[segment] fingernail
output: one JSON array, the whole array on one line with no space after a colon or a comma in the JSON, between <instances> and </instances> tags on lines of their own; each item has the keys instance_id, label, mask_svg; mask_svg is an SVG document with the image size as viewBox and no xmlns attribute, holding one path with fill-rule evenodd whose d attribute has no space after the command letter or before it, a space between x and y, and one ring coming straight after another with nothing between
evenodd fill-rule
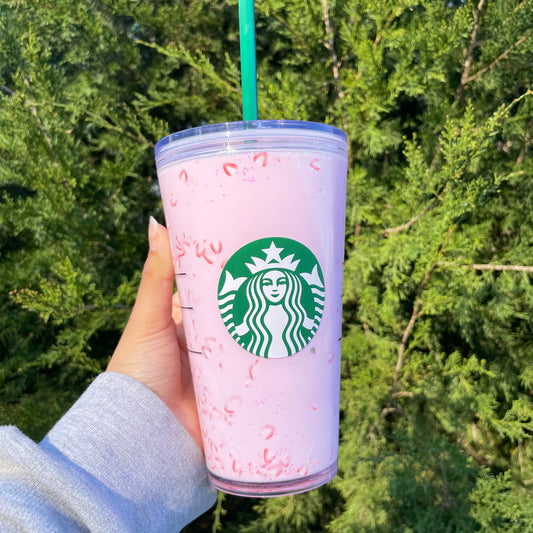
<instances>
[{"instance_id":1,"label":"fingernail","mask_svg":"<svg viewBox=\"0 0 533 533\"><path fill-rule=\"evenodd\" d=\"M159 225L158 223L153 216L150 216L149 225L149 231L148 235L149 239L149 247L152 252L156 250L156 240L157 234L159 230Z\"/></svg>"}]
</instances>

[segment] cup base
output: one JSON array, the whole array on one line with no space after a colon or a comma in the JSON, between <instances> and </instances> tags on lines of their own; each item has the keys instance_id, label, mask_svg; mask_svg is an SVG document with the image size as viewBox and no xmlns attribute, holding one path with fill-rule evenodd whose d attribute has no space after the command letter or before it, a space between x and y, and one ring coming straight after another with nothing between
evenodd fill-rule
<instances>
[{"instance_id":1,"label":"cup base","mask_svg":"<svg viewBox=\"0 0 533 533\"><path fill-rule=\"evenodd\" d=\"M336 460L334 463L324 470L314 474L299 479L276 482L255 483L253 482L241 482L225 479L208 472L209 479L212 485L217 489L229 494L240 496L260 498L273 497L297 494L317 488L331 480L336 475L338 468Z\"/></svg>"}]
</instances>

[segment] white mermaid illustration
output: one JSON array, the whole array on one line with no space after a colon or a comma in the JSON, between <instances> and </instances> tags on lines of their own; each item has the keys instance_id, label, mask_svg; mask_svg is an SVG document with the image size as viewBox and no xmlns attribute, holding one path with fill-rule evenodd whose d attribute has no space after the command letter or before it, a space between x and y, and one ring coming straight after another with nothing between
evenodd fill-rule
<instances>
[{"instance_id":1,"label":"white mermaid illustration","mask_svg":"<svg viewBox=\"0 0 533 533\"><path fill-rule=\"evenodd\" d=\"M219 296L219 305L223 321L233 338L246 350L258 356L268 358L280 358L289 356L303 349L316 333L324 309L324 288L318 263L310 251L295 241L280 238L272 239L269 248L259 248L266 255L266 260L247 255L251 263L245 263L249 276L234 277L229 270L229 261L220 283ZM305 250L305 257L294 260L295 253L281 257L284 248L276 245L276 241L281 241L285 245L295 243L297 251ZM302 272L300 266L301 261L307 265L309 272ZM256 245L249 252L258 252ZM255 241L261 246L263 241Z\"/></svg>"}]
</instances>

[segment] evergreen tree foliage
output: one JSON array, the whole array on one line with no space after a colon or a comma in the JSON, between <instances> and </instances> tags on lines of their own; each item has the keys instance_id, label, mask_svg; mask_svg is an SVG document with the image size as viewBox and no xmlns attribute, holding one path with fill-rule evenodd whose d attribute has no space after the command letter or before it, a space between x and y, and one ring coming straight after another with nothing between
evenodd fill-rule
<instances>
[{"instance_id":1,"label":"evergreen tree foliage","mask_svg":"<svg viewBox=\"0 0 533 533\"><path fill-rule=\"evenodd\" d=\"M346 235L345 292L339 475L327 486L303 495L266 500L220 497L218 506L186 530L289 532L533 532L533 312L533 176L532 150L533 0L491 0L256 0L259 117L311 120L333 124L347 131L350 149ZM149 214L163 220L153 159L154 142L168 133L196 125L241 119L237 0L73 0L39 1L0 0L0 423L13 423L38 440L107 363L133 304L147 245L145 237Z\"/></svg>"}]
</instances>

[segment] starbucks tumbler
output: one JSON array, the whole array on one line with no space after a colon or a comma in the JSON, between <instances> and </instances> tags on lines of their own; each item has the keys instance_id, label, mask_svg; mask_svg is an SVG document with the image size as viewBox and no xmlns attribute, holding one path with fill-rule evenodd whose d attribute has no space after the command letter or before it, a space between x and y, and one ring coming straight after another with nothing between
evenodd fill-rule
<instances>
[{"instance_id":1,"label":"starbucks tumbler","mask_svg":"<svg viewBox=\"0 0 533 533\"><path fill-rule=\"evenodd\" d=\"M258 120L204 126L175 133L156 143L156 161L164 212L169 234L208 469L212 485L225 492L245 496L275 496L311 490L330 480L337 471L341 329L347 151L346 134L331 126L311 122Z\"/></svg>"}]
</instances>

